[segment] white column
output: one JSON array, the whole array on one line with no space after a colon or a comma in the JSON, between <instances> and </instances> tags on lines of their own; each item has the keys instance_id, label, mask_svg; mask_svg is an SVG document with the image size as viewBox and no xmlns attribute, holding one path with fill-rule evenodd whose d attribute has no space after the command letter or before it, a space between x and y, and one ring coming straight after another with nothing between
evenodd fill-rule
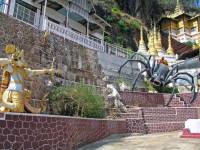
<instances>
[{"instance_id":1,"label":"white column","mask_svg":"<svg viewBox=\"0 0 200 150\"><path fill-rule=\"evenodd\" d=\"M40 24L40 9L37 9L36 15L35 18L35 26L39 27L40 26L39 22Z\"/></svg>"},{"instance_id":2,"label":"white column","mask_svg":"<svg viewBox=\"0 0 200 150\"><path fill-rule=\"evenodd\" d=\"M88 31L86 33L89 38L89 21L87 19L87 27L86 31Z\"/></svg>"},{"instance_id":3,"label":"white column","mask_svg":"<svg viewBox=\"0 0 200 150\"><path fill-rule=\"evenodd\" d=\"M66 24L68 27L69 25L69 11L67 7L66 11L67 9L67 14L66 19L67 17Z\"/></svg>"},{"instance_id":4,"label":"white column","mask_svg":"<svg viewBox=\"0 0 200 150\"><path fill-rule=\"evenodd\" d=\"M46 28L45 25L46 23L45 18L46 14L47 0L45 0L44 8L42 9L44 9L43 12L43 22L42 20L43 26L43 30L47 29Z\"/></svg>"},{"instance_id":5,"label":"white column","mask_svg":"<svg viewBox=\"0 0 200 150\"><path fill-rule=\"evenodd\" d=\"M13 16L15 7L16 0L11 0L10 3L9 13L8 14L12 16Z\"/></svg>"}]
</instances>

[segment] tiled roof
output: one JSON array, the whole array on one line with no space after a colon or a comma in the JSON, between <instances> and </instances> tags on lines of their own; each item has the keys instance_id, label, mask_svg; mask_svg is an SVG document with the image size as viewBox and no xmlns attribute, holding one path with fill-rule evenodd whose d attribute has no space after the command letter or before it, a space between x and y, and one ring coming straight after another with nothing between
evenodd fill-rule
<instances>
[{"instance_id":1,"label":"tiled roof","mask_svg":"<svg viewBox=\"0 0 200 150\"><path fill-rule=\"evenodd\" d=\"M179 55L179 58L184 58L188 56L186 55L193 53L197 51L199 49L194 49L191 47L183 43L181 43L176 40L172 38L172 46L174 50L174 53ZM163 46L166 51L168 47L168 36L167 34L163 34L163 32L161 37L162 45Z\"/></svg>"}]
</instances>

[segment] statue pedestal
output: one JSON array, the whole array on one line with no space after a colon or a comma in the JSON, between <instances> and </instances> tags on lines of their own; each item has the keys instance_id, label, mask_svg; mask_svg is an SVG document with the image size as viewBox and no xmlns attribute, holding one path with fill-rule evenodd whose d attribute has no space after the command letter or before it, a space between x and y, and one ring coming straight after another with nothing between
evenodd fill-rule
<instances>
[{"instance_id":1,"label":"statue pedestal","mask_svg":"<svg viewBox=\"0 0 200 150\"><path fill-rule=\"evenodd\" d=\"M181 137L184 138L199 138L200 140L200 119L188 119L185 123L185 128L183 129L183 133Z\"/></svg>"}]
</instances>

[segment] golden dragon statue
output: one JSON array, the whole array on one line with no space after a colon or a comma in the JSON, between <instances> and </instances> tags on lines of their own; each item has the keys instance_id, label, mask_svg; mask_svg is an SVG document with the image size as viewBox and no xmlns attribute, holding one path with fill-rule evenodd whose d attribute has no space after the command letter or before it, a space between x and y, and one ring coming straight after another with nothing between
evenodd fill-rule
<instances>
[{"instance_id":1,"label":"golden dragon statue","mask_svg":"<svg viewBox=\"0 0 200 150\"><path fill-rule=\"evenodd\" d=\"M7 55L8 53L9 58L0 58L0 65L2 69L3 72L2 77L2 82L0 88L0 111L5 112L25 112L25 111L33 113L40 113L42 108L38 108L32 107L29 103L31 99L31 92L28 90L24 88L25 80L26 79L31 79L36 76L47 74L51 74L58 73L58 71L52 68L50 69L33 70L29 68L24 58L24 51L22 50L18 50L15 45L11 44L9 44L5 47L5 51Z\"/></svg>"}]
</instances>

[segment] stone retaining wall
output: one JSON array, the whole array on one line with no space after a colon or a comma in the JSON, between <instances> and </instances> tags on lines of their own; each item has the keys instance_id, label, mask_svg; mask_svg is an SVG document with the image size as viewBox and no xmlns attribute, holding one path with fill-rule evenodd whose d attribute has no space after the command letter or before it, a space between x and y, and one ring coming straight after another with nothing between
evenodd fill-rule
<instances>
[{"instance_id":1,"label":"stone retaining wall","mask_svg":"<svg viewBox=\"0 0 200 150\"><path fill-rule=\"evenodd\" d=\"M126 105L132 106L147 107L155 107L162 106L169 100L170 94L155 93L139 92L126 91L124 92L120 92L121 98L122 98L122 102ZM189 103L190 99L191 99L192 95L191 93L183 93L179 94L176 94L173 99L170 106L175 107L185 107L184 102ZM192 105L192 107L200 107L200 94L197 94L197 97Z\"/></svg>"},{"instance_id":2,"label":"stone retaining wall","mask_svg":"<svg viewBox=\"0 0 200 150\"><path fill-rule=\"evenodd\" d=\"M40 115L29 114L9 113L0 113L0 149L26 150L58 150L56 149L63 150L67 150L76 149L76 148L89 143L94 142L101 139L106 137L112 134L127 133L126 124L126 120L107 120L87 119L67 117L62 116Z\"/></svg>"},{"instance_id":3,"label":"stone retaining wall","mask_svg":"<svg viewBox=\"0 0 200 150\"><path fill-rule=\"evenodd\" d=\"M120 92L121 98L122 98L122 102L126 105L128 105L133 106L131 105L142 107L152 107L163 106L164 104L164 96L163 94L155 93L138 92L132 92L129 91L125 92Z\"/></svg>"},{"instance_id":4,"label":"stone retaining wall","mask_svg":"<svg viewBox=\"0 0 200 150\"><path fill-rule=\"evenodd\" d=\"M92 50L82 46L78 44L63 38L54 34L50 34L47 39L47 43L44 42L44 33L39 30L16 19L1 13L0 14L0 58L7 57L3 49L9 43L13 43L21 50L23 49L25 53L25 59L29 65L30 68L35 69L50 68L52 63L53 57L56 57L54 66L62 70L62 77L54 78L59 81L63 79L66 80L80 82L84 81L87 84L92 84L100 86L103 84L102 80L102 76L101 67L98 61L97 51ZM26 88L32 90L33 98L40 99L44 96L47 91L47 86L45 81L51 80L50 76L41 76L28 81L27 80Z\"/></svg>"},{"instance_id":5,"label":"stone retaining wall","mask_svg":"<svg viewBox=\"0 0 200 150\"><path fill-rule=\"evenodd\" d=\"M182 130L184 126L184 121L190 118L197 119L195 118L200 118L200 108L157 108L154 107L150 108L140 108L143 115L139 115L139 118L130 118L114 120L96 119L89 119L68 117L64 116L42 115L33 114L13 113L0 113L0 149L27 150L39 150L43 149L48 150L54 150L59 149L68 150L72 150L89 143L97 141L106 137L112 134L131 133L139 133L146 134L150 133L167 132L173 131Z\"/></svg>"}]
</instances>

